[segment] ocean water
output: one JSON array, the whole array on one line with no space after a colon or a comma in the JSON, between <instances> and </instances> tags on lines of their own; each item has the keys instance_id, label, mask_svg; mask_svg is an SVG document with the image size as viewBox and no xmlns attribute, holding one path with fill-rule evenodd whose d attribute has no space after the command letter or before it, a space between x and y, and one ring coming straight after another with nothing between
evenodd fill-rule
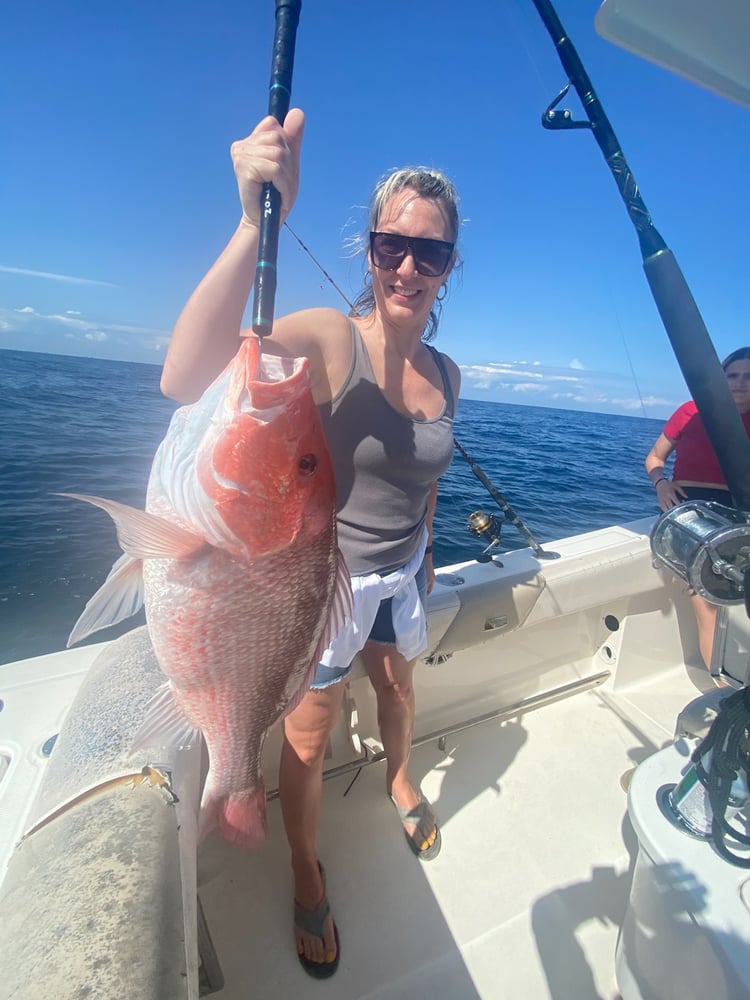
<instances>
[{"instance_id":1,"label":"ocean water","mask_svg":"<svg viewBox=\"0 0 750 1000\"><path fill-rule=\"evenodd\" d=\"M63 491L99 495L142 507L151 461L176 405L160 395L158 366L0 350L0 664L64 648L68 634L86 602L103 581L120 551L109 515L89 505L55 495ZM540 543L615 523L622 523L657 512L654 495L643 470L643 459L663 426L660 420L484 402L461 399L455 429L456 438ZM501 510L459 452L441 482L435 525L436 566L475 558L485 546L467 528L467 517L478 508L502 517ZM528 544L514 526L505 523L501 536L505 549ZM143 619L138 616L122 626L98 632L92 641L110 638Z\"/></svg>"}]
</instances>

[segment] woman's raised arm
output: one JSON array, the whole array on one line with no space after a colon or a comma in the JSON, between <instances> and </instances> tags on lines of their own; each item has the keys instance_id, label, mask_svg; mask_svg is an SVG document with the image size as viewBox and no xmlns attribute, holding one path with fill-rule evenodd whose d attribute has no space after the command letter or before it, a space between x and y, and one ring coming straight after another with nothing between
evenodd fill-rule
<instances>
[{"instance_id":1,"label":"woman's raised arm","mask_svg":"<svg viewBox=\"0 0 750 1000\"><path fill-rule=\"evenodd\" d=\"M263 184L270 181L282 195L282 219L287 216L296 198L299 181L299 161L305 115L298 109L291 109L282 128L271 116L263 119L250 136L233 144L231 151L243 213L239 226L222 253L191 295L176 324L165 360L160 386L165 394L182 402L194 402L238 350L241 322L253 284L257 256L260 197Z\"/></svg>"}]
</instances>

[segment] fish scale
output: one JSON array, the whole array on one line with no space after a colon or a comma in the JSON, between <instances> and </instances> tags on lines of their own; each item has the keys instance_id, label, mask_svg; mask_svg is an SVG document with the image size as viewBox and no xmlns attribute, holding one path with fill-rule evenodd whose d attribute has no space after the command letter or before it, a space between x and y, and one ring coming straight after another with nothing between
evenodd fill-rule
<instances>
[{"instance_id":1,"label":"fish scale","mask_svg":"<svg viewBox=\"0 0 750 1000\"><path fill-rule=\"evenodd\" d=\"M319 553L300 542L252 567L213 551L206 561L208 587L196 587L195 571L184 585L179 576L179 568L156 559L146 564L146 608L152 642L159 664L168 663L173 699L183 715L201 730L208 750L210 767L202 798L201 836L218 824L223 836L252 848L263 840L265 795L261 771L262 746L267 731L282 716L300 688L306 689L310 665L315 662L323 624L320 613L331 585L325 550ZM279 580L289 581L284 593L279 594Z\"/></svg>"}]
</instances>

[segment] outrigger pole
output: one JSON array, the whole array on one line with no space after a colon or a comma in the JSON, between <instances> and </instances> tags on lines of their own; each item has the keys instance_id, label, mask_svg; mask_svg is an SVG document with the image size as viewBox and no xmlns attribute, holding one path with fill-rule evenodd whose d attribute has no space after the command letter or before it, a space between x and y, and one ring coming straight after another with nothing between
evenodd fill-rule
<instances>
[{"instance_id":1,"label":"outrigger pole","mask_svg":"<svg viewBox=\"0 0 750 1000\"><path fill-rule=\"evenodd\" d=\"M554 44L569 81L542 115L542 125L548 129L590 129L606 160L638 236L645 273L667 334L691 395L696 404L736 505L742 510L750 511L750 443L728 388L727 380L693 296L674 256L655 227L614 132L582 63L549 0L532 0ZM587 121L574 120L569 110L554 110L569 90L572 84L580 98Z\"/></svg>"}]
</instances>

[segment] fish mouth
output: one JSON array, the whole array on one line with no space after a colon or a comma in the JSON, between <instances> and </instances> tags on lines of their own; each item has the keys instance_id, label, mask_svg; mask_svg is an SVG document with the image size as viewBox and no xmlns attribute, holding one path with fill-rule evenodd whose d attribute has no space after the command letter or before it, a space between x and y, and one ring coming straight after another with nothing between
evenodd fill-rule
<instances>
[{"instance_id":1,"label":"fish mouth","mask_svg":"<svg viewBox=\"0 0 750 1000\"><path fill-rule=\"evenodd\" d=\"M269 423L286 407L295 396L309 387L309 363L306 357L287 357L264 353L257 337L248 338L242 349L244 353L241 380L236 387L238 391L233 402L237 409L263 423Z\"/></svg>"}]
</instances>

